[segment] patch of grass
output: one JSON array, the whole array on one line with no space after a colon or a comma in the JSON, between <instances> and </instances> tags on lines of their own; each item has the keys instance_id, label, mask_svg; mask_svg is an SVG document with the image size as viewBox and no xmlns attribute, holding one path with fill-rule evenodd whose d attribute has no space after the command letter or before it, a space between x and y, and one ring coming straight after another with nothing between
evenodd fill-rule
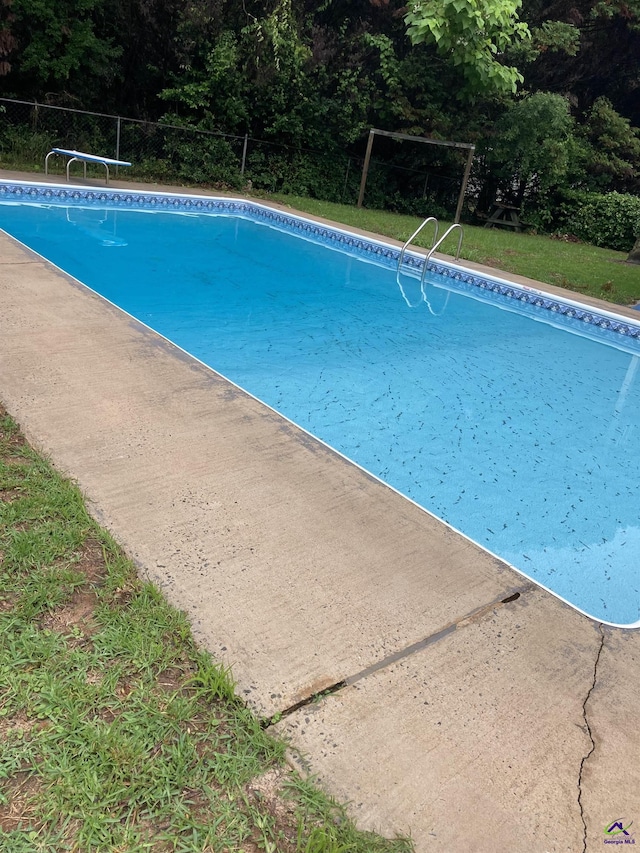
<instances>
[{"instance_id":1,"label":"patch of grass","mask_svg":"<svg viewBox=\"0 0 640 853\"><path fill-rule=\"evenodd\" d=\"M121 853L209 852L282 853L401 853L412 848L404 839L387 840L355 829L342 807L296 775L284 764L285 744L268 733L235 694L231 673L195 646L186 617L168 605L156 588L139 580L130 561L88 515L79 491L27 445L14 422L0 409L0 743L0 849L9 853L117 851Z\"/></svg>"},{"instance_id":2,"label":"patch of grass","mask_svg":"<svg viewBox=\"0 0 640 853\"><path fill-rule=\"evenodd\" d=\"M508 230L465 225L461 258L474 262L619 304L630 305L640 301L640 272L637 265L625 264L626 254L564 239L526 233L514 233ZM270 199L292 207L297 210L404 242L415 231L421 220L415 217L327 202L297 196L269 195ZM442 246L444 252L455 254L458 236L455 231ZM417 239L417 246L430 247L433 233L428 227ZM440 235L450 223L441 223Z\"/></svg>"}]
</instances>

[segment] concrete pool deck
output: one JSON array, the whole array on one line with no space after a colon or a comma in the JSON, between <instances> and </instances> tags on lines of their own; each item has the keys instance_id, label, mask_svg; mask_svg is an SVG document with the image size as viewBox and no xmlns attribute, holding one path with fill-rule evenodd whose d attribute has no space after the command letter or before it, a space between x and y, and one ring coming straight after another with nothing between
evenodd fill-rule
<instances>
[{"instance_id":1,"label":"concrete pool deck","mask_svg":"<svg viewBox=\"0 0 640 853\"><path fill-rule=\"evenodd\" d=\"M294 760L349 806L359 825L389 834L410 833L419 851L592 851L605 844L604 826L620 818L640 824L640 633L603 627L577 613L126 315L9 238L0 233L0 398L32 442L81 485L92 511L137 562L141 573L161 587L169 600L188 614L198 641L231 666L241 694L261 717L285 714L275 728L292 739ZM286 711L327 688L334 691L317 702Z\"/></svg>"}]
</instances>

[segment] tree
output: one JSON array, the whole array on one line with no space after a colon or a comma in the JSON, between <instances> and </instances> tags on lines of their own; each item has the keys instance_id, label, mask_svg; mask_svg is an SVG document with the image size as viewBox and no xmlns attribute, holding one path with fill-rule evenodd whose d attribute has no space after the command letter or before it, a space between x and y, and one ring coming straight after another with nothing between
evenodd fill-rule
<instances>
[{"instance_id":1,"label":"tree","mask_svg":"<svg viewBox=\"0 0 640 853\"><path fill-rule=\"evenodd\" d=\"M107 15L105 0L13 0L11 7L9 50L5 60L10 66L6 79L7 88L13 87L19 95L51 93L81 99L90 92L108 85L117 75L117 61L122 51L113 41L98 34Z\"/></svg>"},{"instance_id":2,"label":"tree","mask_svg":"<svg viewBox=\"0 0 640 853\"><path fill-rule=\"evenodd\" d=\"M249 87L246 76L242 73L238 40L233 32L223 31L207 52L203 61L203 68L184 69L180 75L172 75L175 79L174 86L162 90L159 94L160 99L170 103L175 108L185 110L208 129L222 129L226 132L236 133L245 131L249 125Z\"/></svg>"},{"instance_id":3,"label":"tree","mask_svg":"<svg viewBox=\"0 0 640 853\"><path fill-rule=\"evenodd\" d=\"M629 120L618 114L608 99L601 97L594 102L579 133L585 142L586 161L585 165L586 177L584 184L587 188L602 191L612 191L637 193L640 189L640 130L632 127Z\"/></svg>"},{"instance_id":4,"label":"tree","mask_svg":"<svg viewBox=\"0 0 640 853\"><path fill-rule=\"evenodd\" d=\"M15 17L10 10L11 4L11 0L0 0L0 9L5 8L2 16L4 20L0 24L0 76L6 76L11 70L11 65L10 58L17 48L17 42L13 33L12 28Z\"/></svg>"},{"instance_id":5,"label":"tree","mask_svg":"<svg viewBox=\"0 0 640 853\"><path fill-rule=\"evenodd\" d=\"M567 100L559 95L547 93L535 93L514 103L495 124L491 135L482 145L479 153L490 175L491 197L498 190L511 201L519 206L526 200L531 201L541 193L545 193L563 180L570 165L572 148L575 144L573 134L574 122L571 116ZM486 205L493 201L492 197L486 199Z\"/></svg>"},{"instance_id":6,"label":"tree","mask_svg":"<svg viewBox=\"0 0 640 853\"><path fill-rule=\"evenodd\" d=\"M548 91L571 95L572 103L578 115L587 113L598 98L603 96L609 99L617 111L631 120L634 125L640 124L640 0L523 0L522 18L528 22L534 36L555 32L558 37L551 43L543 38L537 53L525 67L517 62L525 77L525 86L532 91ZM561 50L554 49L554 43L561 46Z\"/></svg>"},{"instance_id":7,"label":"tree","mask_svg":"<svg viewBox=\"0 0 640 853\"><path fill-rule=\"evenodd\" d=\"M439 53L448 57L455 66L459 67L466 82L466 94L471 95L492 93L499 94L515 93L518 84L523 82L523 77L515 67L501 64L500 58L508 48L531 37L527 25L518 21L518 11L521 6L521 0L415 0L405 18L408 34L413 44L426 43L435 45Z\"/></svg>"},{"instance_id":8,"label":"tree","mask_svg":"<svg viewBox=\"0 0 640 853\"><path fill-rule=\"evenodd\" d=\"M627 262L632 263L640 264L640 235L638 235L636 239L635 244L628 255Z\"/></svg>"}]
</instances>

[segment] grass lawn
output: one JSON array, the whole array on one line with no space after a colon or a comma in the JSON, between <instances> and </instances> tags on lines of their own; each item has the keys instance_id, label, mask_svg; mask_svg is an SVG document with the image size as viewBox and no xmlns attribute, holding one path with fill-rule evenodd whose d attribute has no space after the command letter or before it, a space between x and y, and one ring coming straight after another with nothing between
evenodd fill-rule
<instances>
[{"instance_id":1,"label":"grass lawn","mask_svg":"<svg viewBox=\"0 0 640 853\"><path fill-rule=\"evenodd\" d=\"M629 305L640 302L640 266L625 263L627 253L598 248L587 244L526 233L515 233L505 229L488 228L465 225L461 258L478 263L623 305ZM376 210L358 209L354 206L320 201L304 197L270 194L268 198L304 212L405 242L422 222L419 218ZM442 246L444 252L455 254L459 232L455 231ZM416 242L424 247L431 247L433 231L429 224ZM440 229L441 236L449 223L442 223Z\"/></svg>"},{"instance_id":2,"label":"grass lawn","mask_svg":"<svg viewBox=\"0 0 640 853\"><path fill-rule=\"evenodd\" d=\"M244 853L399 853L413 849L406 839L387 840L355 829L342 808L289 769L284 760L286 744L273 737L235 695L231 674L195 646L185 616L168 605L154 586L140 581L131 562L87 514L80 492L26 444L13 420L0 408L0 846L2 853L64 852L163 853L167 851Z\"/></svg>"}]
</instances>

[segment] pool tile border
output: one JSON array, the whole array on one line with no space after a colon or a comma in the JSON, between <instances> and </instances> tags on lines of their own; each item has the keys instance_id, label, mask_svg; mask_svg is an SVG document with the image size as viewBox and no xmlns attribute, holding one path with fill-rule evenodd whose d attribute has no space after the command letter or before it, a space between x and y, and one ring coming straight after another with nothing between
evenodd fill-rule
<instances>
[{"instance_id":1,"label":"pool tile border","mask_svg":"<svg viewBox=\"0 0 640 853\"><path fill-rule=\"evenodd\" d=\"M287 230L291 233L309 237L334 248L347 250L367 259L390 266L397 264L400 252L398 248L249 201L214 197L194 196L152 192L112 190L0 181L0 200L17 200L76 204L97 203L108 207L185 212L200 212L242 216ZM505 299L551 312L571 321L640 341L640 325L588 308L484 275L479 275L459 266L431 261L430 270L459 284L464 290L489 292ZM404 262L409 267L421 272L425 262L424 256L407 253Z\"/></svg>"}]
</instances>

